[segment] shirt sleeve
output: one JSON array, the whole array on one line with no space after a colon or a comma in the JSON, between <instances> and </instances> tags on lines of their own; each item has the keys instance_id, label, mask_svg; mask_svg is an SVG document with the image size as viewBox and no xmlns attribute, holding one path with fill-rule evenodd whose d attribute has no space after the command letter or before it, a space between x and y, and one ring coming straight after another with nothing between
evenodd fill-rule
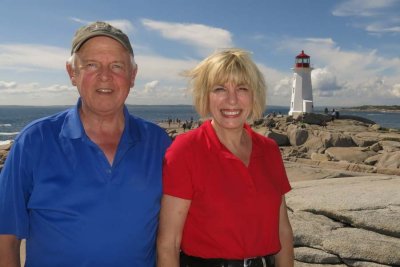
<instances>
[{"instance_id":1,"label":"shirt sleeve","mask_svg":"<svg viewBox=\"0 0 400 267\"><path fill-rule=\"evenodd\" d=\"M163 166L163 193L169 195L189 200L192 199L193 192L192 177L192 170L190 162L190 151L191 149L185 137L186 136L178 136L176 139L168 149L165 156Z\"/></svg>"},{"instance_id":2,"label":"shirt sleeve","mask_svg":"<svg viewBox=\"0 0 400 267\"><path fill-rule=\"evenodd\" d=\"M1 171L0 176L0 234L11 234L16 236L20 239L27 238L29 233L29 217L27 207L32 181L30 167L34 158L30 157L28 152L24 148L24 140L19 140L15 141L7 157L4 167Z\"/></svg>"}]
</instances>

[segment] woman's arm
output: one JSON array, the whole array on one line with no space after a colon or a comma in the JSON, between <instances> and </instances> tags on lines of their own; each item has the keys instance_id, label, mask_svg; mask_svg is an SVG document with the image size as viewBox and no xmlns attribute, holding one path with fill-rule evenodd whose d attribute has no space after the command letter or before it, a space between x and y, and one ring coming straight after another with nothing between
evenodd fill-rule
<instances>
[{"instance_id":1,"label":"woman's arm","mask_svg":"<svg viewBox=\"0 0 400 267\"><path fill-rule=\"evenodd\" d=\"M291 226L289 220L287 212L287 208L284 195L282 196L282 200L280 208L279 223L279 235L281 246L282 247L279 253L275 257L275 263L276 267L294 267L294 261L293 238L293 234Z\"/></svg>"},{"instance_id":2,"label":"woman's arm","mask_svg":"<svg viewBox=\"0 0 400 267\"><path fill-rule=\"evenodd\" d=\"M157 241L157 267L179 267L179 259L180 247L183 229L186 218L191 202L190 200L183 199L167 195L163 195L161 206L159 227Z\"/></svg>"},{"instance_id":3,"label":"woman's arm","mask_svg":"<svg viewBox=\"0 0 400 267\"><path fill-rule=\"evenodd\" d=\"M20 267L20 244L21 242L16 236L12 235L0 235L0 267Z\"/></svg>"}]
</instances>

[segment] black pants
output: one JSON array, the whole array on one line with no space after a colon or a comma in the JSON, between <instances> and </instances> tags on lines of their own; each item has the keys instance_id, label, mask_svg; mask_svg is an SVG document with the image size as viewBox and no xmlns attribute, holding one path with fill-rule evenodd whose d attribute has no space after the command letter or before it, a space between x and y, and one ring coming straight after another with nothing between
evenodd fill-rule
<instances>
[{"instance_id":1,"label":"black pants","mask_svg":"<svg viewBox=\"0 0 400 267\"><path fill-rule=\"evenodd\" d=\"M180 258L180 267L275 267L274 261L274 257L275 256L271 255L260 257L244 260L240 260L218 259L208 259L197 257L187 255L181 251Z\"/></svg>"}]
</instances>

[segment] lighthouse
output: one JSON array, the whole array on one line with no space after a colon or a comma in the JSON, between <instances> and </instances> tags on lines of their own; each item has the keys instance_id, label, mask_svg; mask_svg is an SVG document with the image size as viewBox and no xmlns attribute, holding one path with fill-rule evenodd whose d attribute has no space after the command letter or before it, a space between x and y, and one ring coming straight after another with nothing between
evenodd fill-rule
<instances>
[{"instance_id":1,"label":"lighthouse","mask_svg":"<svg viewBox=\"0 0 400 267\"><path fill-rule=\"evenodd\" d=\"M311 72L313 69L310 65L310 57L302 51L299 55L296 56L295 61L294 68L291 69L294 71L291 99L289 114L290 115L296 118L298 116L304 113L311 113L313 110L313 97L312 93Z\"/></svg>"}]
</instances>

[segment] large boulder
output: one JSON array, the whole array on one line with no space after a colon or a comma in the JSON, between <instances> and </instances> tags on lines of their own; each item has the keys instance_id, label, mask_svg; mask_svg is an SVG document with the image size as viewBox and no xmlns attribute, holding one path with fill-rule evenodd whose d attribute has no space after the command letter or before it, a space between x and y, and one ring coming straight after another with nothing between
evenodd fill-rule
<instances>
[{"instance_id":1,"label":"large boulder","mask_svg":"<svg viewBox=\"0 0 400 267\"><path fill-rule=\"evenodd\" d=\"M308 153L310 154L314 152L318 153L322 153L324 152L326 148L325 144L321 139L319 136L311 135L310 134L307 140L302 146L306 148Z\"/></svg>"},{"instance_id":2,"label":"large boulder","mask_svg":"<svg viewBox=\"0 0 400 267\"><path fill-rule=\"evenodd\" d=\"M330 116L325 114L311 113L305 113L304 115L303 113L302 122L304 123L316 125L326 125L327 122L331 121L331 117Z\"/></svg>"},{"instance_id":3,"label":"large boulder","mask_svg":"<svg viewBox=\"0 0 400 267\"><path fill-rule=\"evenodd\" d=\"M384 141L380 141L379 143L384 151L387 152L391 152L400 151L400 142L398 141L392 141L382 140Z\"/></svg>"},{"instance_id":4,"label":"large boulder","mask_svg":"<svg viewBox=\"0 0 400 267\"><path fill-rule=\"evenodd\" d=\"M362 163L368 158L372 156L376 155L376 152L360 147L331 147L327 149L326 149L325 153L330 157L335 160L340 161L346 161L352 163Z\"/></svg>"},{"instance_id":5,"label":"large boulder","mask_svg":"<svg viewBox=\"0 0 400 267\"><path fill-rule=\"evenodd\" d=\"M276 143L280 146L286 146L290 145L290 143L287 135L285 134L274 131L267 131L265 134L265 136L272 139L276 141Z\"/></svg>"},{"instance_id":6,"label":"large boulder","mask_svg":"<svg viewBox=\"0 0 400 267\"><path fill-rule=\"evenodd\" d=\"M375 144L379 141L379 134L374 132L361 132L352 136L352 139L354 143L358 146L363 147L371 146Z\"/></svg>"},{"instance_id":7,"label":"large boulder","mask_svg":"<svg viewBox=\"0 0 400 267\"><path fill-rule=\"evenodd\" d=\"M384 153L379 159L376 165L376 167L381 168L390 168L395 169L400 168L400 151L395 151L397 152L388 153Z\"/></svg>"},{"instance_id":8,"label":"large boulder","mask_svg":"<svg viewBox=\"0 0 400 267\"><path fill-rule=\"evenodd\" d=\"M309 134L307 129L303 128L300 126L293 124L292 124L288 126L287 131L287 135L289 139L290 144L293 146L299 146L305 143L308 138Z\"/></svg>"},{"instance_id":9,"label":"large boulder","mask_svg":"<svg viewBox=\"0 0 400 267\"><path fill-rule=\"evenodd\" d=\"M352 137L349 135L344 134L340 133L334 133L323 131L321 131L319 135L320 136L322 141L325 145L325 147L351 147L356 145L353 141Z\"/></svg>"}]
</instances>

